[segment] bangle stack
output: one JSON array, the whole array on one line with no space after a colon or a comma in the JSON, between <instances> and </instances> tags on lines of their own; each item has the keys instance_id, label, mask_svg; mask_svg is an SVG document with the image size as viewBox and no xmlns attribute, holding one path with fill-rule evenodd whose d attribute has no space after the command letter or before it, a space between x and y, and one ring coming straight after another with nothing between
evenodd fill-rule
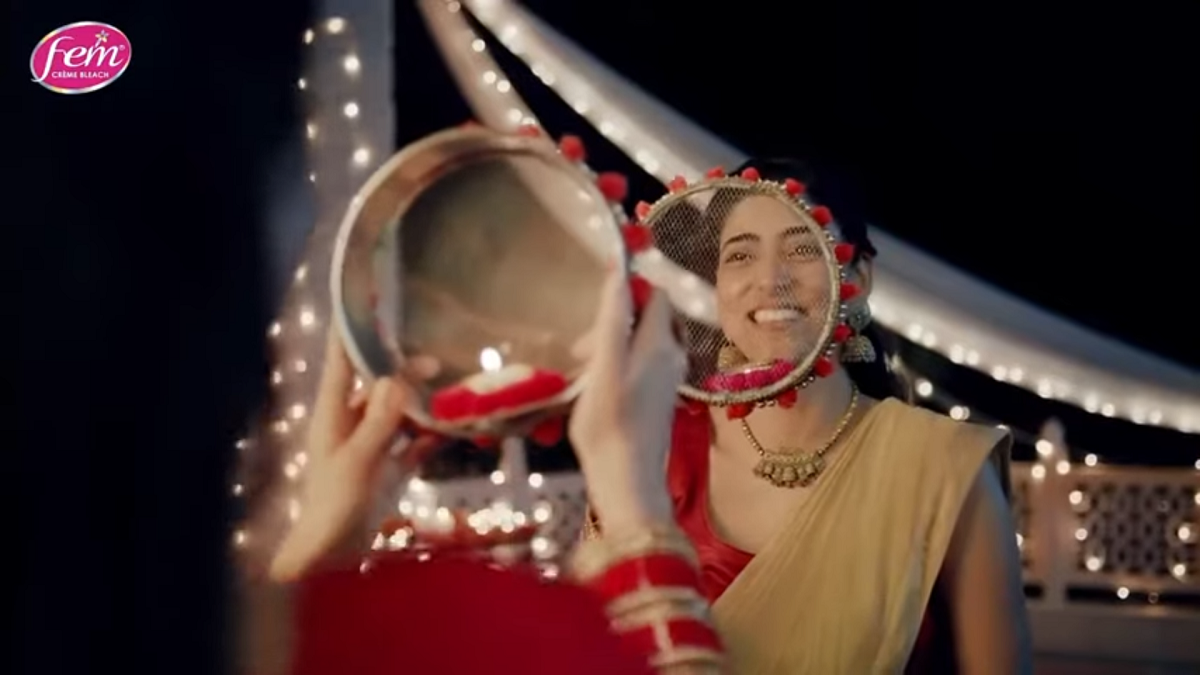
<instances>
[{"instance_id":1,"label":"bangle stack","mask_svg":"<svg viewBox=\"0 0 1200 675\"><path fill-rule=\"evenodd\" d=\"M660 669L687 666L690 672L721 672L724 660L722 644L709 619L708 606L700 592L700 580L694 550L684 536L674 528L660 528L617 539L609 537L584 541L577 549L573 562L575 578L603 599L614 630L632 647L647 658L651 666Z\"/></svg>"}]
</instances>

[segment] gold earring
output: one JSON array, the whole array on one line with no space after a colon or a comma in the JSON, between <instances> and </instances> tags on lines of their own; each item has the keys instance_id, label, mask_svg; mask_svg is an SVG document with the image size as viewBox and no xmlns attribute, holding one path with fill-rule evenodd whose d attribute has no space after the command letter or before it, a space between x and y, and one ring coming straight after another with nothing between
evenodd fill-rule
<instances>
[{"instance_id":1,"label":"gold earring","mask_svg":"<svg viewBox=\"0 0 1200 675\"><path fill-rule=\"evenodd\" d=\"M842 363L872 363L877 360L878 355L870 339L860 333L871 323L872 319L869 306L865 305L851 313L846 322L855 333L845 342L842 349L841 358Z\"/></svg>"},{"instance_id":2,"label":"gold earring","mask_svg":"<svg viewBox=\"0 0 1200 675\"><path fill-rule=\"evenodd\" d=\"M744 353L732 343L727 342L718 350L717 363L717 369L723 371L730 370L744 365L749 361Z\"/></svg>"}]
</instances>

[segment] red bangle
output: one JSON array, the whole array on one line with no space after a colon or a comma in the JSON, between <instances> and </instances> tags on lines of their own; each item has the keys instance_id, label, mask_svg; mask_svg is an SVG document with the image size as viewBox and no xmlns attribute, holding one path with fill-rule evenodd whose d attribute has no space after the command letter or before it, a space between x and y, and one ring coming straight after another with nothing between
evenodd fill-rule
<instances>
[{"instance_id":1,"label":"red bangle","mask_svg":"<svg viewBox=\"0 0 1200 675\"><path fill-rule=\"evenodd\" d=\"M698 591L700 584L699 574L689 561L677 555L665 553L657 553L624 560L614 565L587 585L604 599L610 601L647 588L662 588L667 587L692 589Z\"/></svg>"},{"instance_id":2,"label":"red bangle","mask_svg":"<svg viewBox=\"0 0 1200 675\"><path fill-rule=\"evenodd\" d=\"M690 618L676 618L663 621L656 621L632 630L621 633L621 638L639 653L648 657L681 650L694 650L721 653L723 649L719 636L711 626L698 620Z\"/></svg>"}]
</instances>

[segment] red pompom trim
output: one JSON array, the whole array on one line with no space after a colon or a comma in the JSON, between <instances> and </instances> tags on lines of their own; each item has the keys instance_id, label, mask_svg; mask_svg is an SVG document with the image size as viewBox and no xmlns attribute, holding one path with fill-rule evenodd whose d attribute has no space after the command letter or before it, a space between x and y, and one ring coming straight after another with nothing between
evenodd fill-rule
<instances>
[{"instance_id":1,"label":"red pompom trim","mask_svg":"<svg viewBox=\"0 0 1200 675\"><path fill-rule=\"evenodd\" d=\"M653 295L654 290L653 285L641 276L633 275L629 280L629 284L635 313L640 314L648 304Z\"/></svg>"},{"instance_id":2,"label":"red pompom trim","mask_svg":"<svg viewBox=\"0 0 1200 675\"><path fill-rule=\"evenodd\" d=\"M840 324L834 328L832 336L833 342L840 344L845 342L853 335L853 331L847 324Z\"/></svg>"},{"instance_id":3,"label":"red pompom trim","mask_svg":"<svg viewBox=\"0 0 1200 675\"><path fill-rule=\"evenodd\" d=\"M706 177L712 179L718 179L727 176L723 168L718 166L711 169L706 172Z\"/></svg>"},{"instance_id":4,"label":"red pompom trim","mask_svg":"<svg viewBox=\"0 0 1200 675\"><path fill-rule=\"evenodd\" d=\"M798 399L798 392L795 388L790 388L779 394L775 399L777 405L785 409L790 409L795 405Z\"/></svg>"},{"instance_id":5,"label":"red pompom trim","mask_svg":"<svg viewBox=\"0 0 1200 675\"><path fill-rule=\"evenodd\" d=\"M759 171L752 167L748 167L741 172L740 177L745 180L750 181L757 181L761 180L761 175Z\"/></svg>"},{"instance_id":6,"label":"red pompom trim","mask_svg":"<svg viewBox=\"0 0 1200 675\"><path fill-rule=\"evenodd\" d=\"M834 248L835 257L840 264L847 264L853 260L855 253L855 249L854 245L847 243L839 243Z\"/></svg>"},{"instance_id":7,"label":"red pompom trim","mask_svg":"<svg viewBox=\"0 0 1200 675\"><path fill-rule=\"evenodd\" d=\"M622 234L627 251L631 254L636 254L651 248L654 244L653 232L649 228L636 224L627 224L622 227Z\"/></svg>"},{"instance_id":8,"label":"red pompom trim","mask_svg":"<svg viewBox=\"0 0 1200 675\"><path fill-rule=\"evenodd\" d=\"M828 207L822 206L816 206L811 209L810 214L817 223L822 227L826 227L833 222L834 219L831 211Z\"/></svg>"},{"instance_id":9,"label":"red pompom trim","mask_svg":"<svg viewBox=\"0 0 1200 675\"><path fill-rule=\"evenodd\" d=\"M586 150L582 141L578 136L570 135L564 135L559 142L559 151L565 158L573 162L583 162L586 158Z\"/></svg>"},{"instance_id":10,"label":"red pompom trim","mask_svg":"<svg viewBox=\"0 0 1200 675\"><path fill-rule=\"evenodd\" d=\"M806 185L795 179L789 178L784 181L785 190L793 197L798 197L806 191Z\"/></svg>"},{"instance_id":11,"label":"red pompom trim","mask_svg":"<svg viewBox=\"0 0 1200 675\"><path fill-rule=\"evenodd\" d=\"M686 188L688 184L686 180L683 176L677 176L669 182L667 187L670 192L677 192Z\"/></svg>"},{"instance_id":12,"label":"red pompom trim","mask_svg":"<svg viewBox=\"0 0 1200 675\"><path fill-rule=\"evenodd\" d=\"M860 294L860 289L857 285L847 282L841 284L839 290L840 299L844 301L850 300L856 297Z\"/></svg>"},{"instance_id":13,"label":"red pompom trim","mask_svg":"<svg viewBox=\"0 0 1200 675\"><path fill-rule=\"evenodd\" d=\"M644 201L639 201L635 206L635 214L639 220L643 220L650 212L652 208L651 204Z\"/></svg>"},{"instance_id":14,"label":"red pompom trim","mask_svg":"<svg viewBox=\"0 0 1200 675\"><path fill-rule=\"evenodd\" d=\"M568 382L565 376L558 372L546 370L535 370L531 377L495 391L481 394L473 391L462 384L445 388L433 394L430 400L430 413L436 420L452 421L486 416L505 410L523 408L554 397L567 388Z\"/></svg>"},{"instance_id":15,"label":"red pompom trim","mask_svg":"<svg viewBox=\"0 0 1200 675\"><path fill-rule=\"evenodd\" d=\"M536 138L542 136L542 131L538 126L530 124L525 124L518 127L515 132L517 136L532 138Z\"/></svg>"},{"instance_id":16,"label":"red pompom trim","mask_svg":"<svg viewBox=\"0 0 1200 675\"><path fill-rule=\"evenodd\" d=\"M822 378L830 376L835 370L835 365L831 360L823 356L814 363L813 371L815 375Z\"/></svg>"},{"instance_id":17,"label":"red pompom trim","mask_svg":"<svg viewBox=\"0 0 1200 675\"><path fill-rule=\"evenodd\" d=\"M687 414L691 416L700 416L706 414L709 407L703 402L691 399L682 399L682 406Z\"/></svg>"},{"instance_id":18,"label":"red pompom trim","mask_svg":"<svg viewBox=\"0 0 1200 675\"><path fill-rule=\"evenodd\" d=\"M754 409L754 404L750 403L739 403L729 405L726 409L727 418L731 420L738 419L742 419L748 416Z\"/></svg>"},{"instance_id":19,"label":"red pompom trim","mask_svg":"<svg viewBox=\"0 0 1200 675\"><path fill-rule=\"evenodd\" d=\"M611 202L619 203L624 201L628 193L628 182L625 176L619 173L613 172L604 172L599 175L596 180L596 186L606 199Z\"/></svg>"},{"instance_id":20,"label":"red pompom trim","mask_svg":"<svg viewBox=\"0 0 1200 675\"><path fill-rule=\"evenodd\" d=\"M562 441L565 431L565 419L562 417L554 417L541 422L529 433L529 439L534 443L543 447L553 447Z\"/></svg>"}]
</instances>

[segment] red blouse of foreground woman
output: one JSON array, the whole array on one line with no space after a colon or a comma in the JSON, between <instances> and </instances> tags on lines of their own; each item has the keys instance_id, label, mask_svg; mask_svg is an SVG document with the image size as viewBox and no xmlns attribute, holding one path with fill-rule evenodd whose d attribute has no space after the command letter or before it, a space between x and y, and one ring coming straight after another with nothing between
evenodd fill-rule
<instances>
[{"instance_id":1,"label":"red blouse of foreground woman","mask_svg":"<svg viewBox=\"0 0 1200 675\"><path fill-rule=\"evenodd\" d=\"M668 469L668 485L675 505L677 522L691 541L700 560L702 589L710 603L715 602L753 558L753 554L728 545L715 534L708 517L708 500L709 424L707 416L681 411L676 417ZM906 673L955 673L953 643L950 638L942 600L936 590L924 615L918 638L906 669Z\"/></svg>"},{"instance_id":2,"label":"red blouse of foreground woman","mask_svg":"<svg viewBox=\"0 0 1200 675\"><path fill-rule=\"evenodd\" d=\"M545 583L531 574L494 569L480 563L452 560L435 560L427 562L395 561L383 562L365 574L353 569L317 573L302 581L296 615L296 648L293 659L292 675L398 675L405 672L426 675L498 674L527 675L641 675L650 673L644 659L632 654L611 631L599 599L583 589L566 583Z\"/></svg>"}]
</instances>

